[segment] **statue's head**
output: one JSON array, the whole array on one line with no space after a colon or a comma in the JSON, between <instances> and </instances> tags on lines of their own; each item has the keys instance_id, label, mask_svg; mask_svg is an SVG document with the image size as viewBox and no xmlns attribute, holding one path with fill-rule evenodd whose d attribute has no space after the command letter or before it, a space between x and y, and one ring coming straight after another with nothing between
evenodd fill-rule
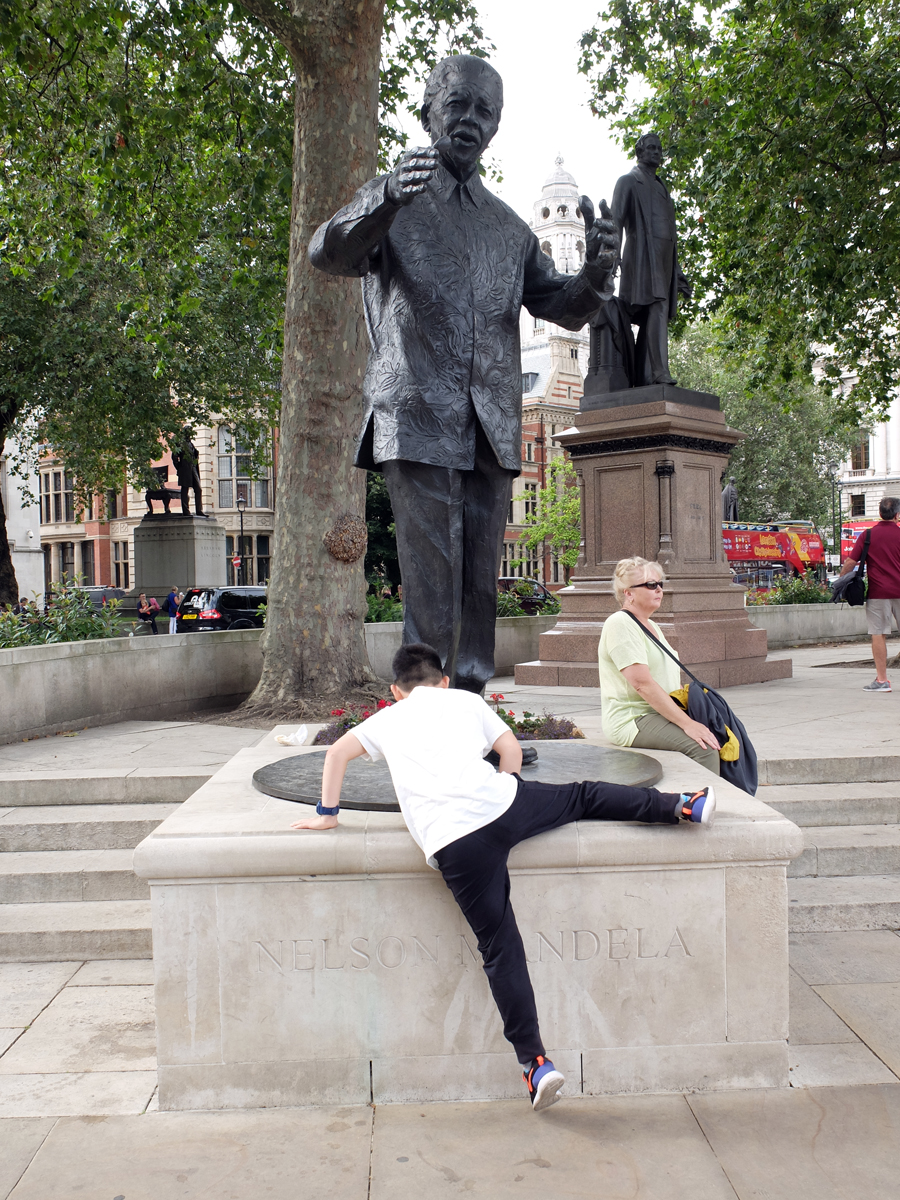
<instances>
[{"instance_id":1,"label":"statue's head","mask_svg":"<svg viewBox=\"0 0 900 1200\"><path fill-rule=\"evenodd\" d=\"M635 155L638 162L655 169L661 165L664 156L661 141L658 134L654 132L649 132L642 135L635 144Z\"/></svg>"},{"instance_id":2,"label":"statue's head","mask_svg":"<svg viewBox=\"0 0 900 1200\"><path fill-rule=\"evenodd\" d=\"M470 55L455 55L440 61L431 73L426 83L421 113L422 124L434 143L444 136L450 136L451 144L445 155L461 176L470 173L497 131L503 103L502 80L496 70L484 60Z\"/></svg>"}]
</instances>

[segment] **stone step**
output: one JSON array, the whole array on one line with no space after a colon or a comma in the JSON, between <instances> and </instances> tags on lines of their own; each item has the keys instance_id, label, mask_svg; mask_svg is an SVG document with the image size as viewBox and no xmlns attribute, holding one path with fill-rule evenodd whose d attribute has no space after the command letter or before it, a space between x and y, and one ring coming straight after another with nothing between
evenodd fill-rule
<instances>
[{"instance_id":1,"label":"stone step","mask_svg":"<svg viewBox=\"0 0 900 1200\"><path fill-rule=\"evenodd\" d=\"M787 867L790 878L849 876L900 875L900 824L876 825L822 826L805 829L804 834L804 851Z\"/></svg>"},{"instance_id":2,"label":"stone step","mask_svg":"<svg viewBox=\"0 0 900 1200\"><path fill-rule=\"evenodd\" d=\"M56 961L152 958L151 925L151 906L149 900L120 900L0 905L0 962Z\"/></svg>"},{"instance_id":3,"label":"stone step","mask_svg":"<svg viewBox=\"0 0 900 1200\"><path fill-rule=\"evenodd\" d=\"M900 823L900 782L854 782L845 784L835 783L761 786L757 794L758 798L801 827L810 827L848 825L876 825Z\"/></svg>"},{"instance_id":4,"label":"stone step","mask_svg":"<svg viewBox=\"0 0 900 1200\"><path fill-rule=\"evenodd\" d=\"M150 896L149 885L132 872L133 850L129 849L19 852L0 854L0 904L28 904L79 901L145 900Z\"/></svg>"},{"instance_id":5,"label":"stone step","mask_svg":"<svg viewBox=\"0 0 900 1200\"><path fill-rule=\"evenodd\" d=\"M863 875L789 879L789 931L794 932L834 932L852 930L900 930L900 877L893 875Z\"/></svg>"},{"instance_id":6,"label":"stone step","mask_svg":"<svg viewBox=\"0 0 900 1200\"><path fill-rule=\"evenodd\" d=\"M32 852L99 849L132 849L155 829L178 805L154 804L110 805L73 805L17 808L4 811L0 817L0 852Z\"/></svg>"},{"instance_id":7,"label":"stone step","mask_svg":"<svg viewBox=\"0 0 900 1200\"><path fill-rule=\"evenodd\" d=\"M840 784L857 784L861 782L881 782L900 781L900 755L871 755L824 757L811 754L803 756L803 746L797 746L798 757L779 759L759 759L759 781L761 785Z\"/></svg>"},{"instance_id":8,"label":"stone step","mask_svg":"<svg viewBox=\"0 0 900 1200\"><path fill-rule=\"evenodd\" d=\"M211 777L214 769L176 767L166 768L127 768L85 769L78 772L48 771L38 773L0 772L0 793L5 807L114 804L181 803Z\"/></svg>"}]
</instances>

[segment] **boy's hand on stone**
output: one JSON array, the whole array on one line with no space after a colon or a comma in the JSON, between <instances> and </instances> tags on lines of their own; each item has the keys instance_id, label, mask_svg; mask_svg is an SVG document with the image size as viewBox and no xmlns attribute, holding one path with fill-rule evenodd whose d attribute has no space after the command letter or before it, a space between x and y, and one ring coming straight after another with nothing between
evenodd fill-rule
<instances>
[{"instance_id":1,"label":"boy's hand on stone","mask_svg":"<svg viewBox=\"0 0 900 1200\"><path fill-rule=\"evenodd\" d=\"M338 825L338 815L315 815L290 824L292 829L301 830L307 829L314 830L324 830L333 828Z\"/></svg>"}]
</instances>

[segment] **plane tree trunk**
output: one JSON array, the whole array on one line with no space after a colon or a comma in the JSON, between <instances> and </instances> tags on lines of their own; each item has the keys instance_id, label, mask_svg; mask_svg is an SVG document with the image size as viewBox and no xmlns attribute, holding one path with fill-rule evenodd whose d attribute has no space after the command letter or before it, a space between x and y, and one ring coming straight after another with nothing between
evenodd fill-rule
<instances>
[{"instance_id":1,"label":"plane tree trunk","mask_svg":"<svg viewBox=\"0 0 900 1200\"><path fill-rule=\"evenodd\" d=\"M264 712L303 711L303 700L342 695L374 683L365 648L365 473L352 464L362 417L362 385L368 346L358 281L331 277L312 268L306 252L314 230L348 200L376 172L378 93L383 0L295 0L291 3L241 0L243 7L259 18L290 52L296 73L292 214L286 303L274 551L263 645L264 665L261 680L247 704Z\"/></svg>"}]
</instances>

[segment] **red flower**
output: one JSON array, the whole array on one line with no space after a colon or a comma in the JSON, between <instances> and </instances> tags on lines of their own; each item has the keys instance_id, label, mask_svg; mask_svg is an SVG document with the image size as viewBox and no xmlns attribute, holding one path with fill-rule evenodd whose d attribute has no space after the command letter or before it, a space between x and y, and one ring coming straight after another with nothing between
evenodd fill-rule
<instances>
[{"instance_id":1,"label":"red flower","mask_svg":"<svg viewBox=\"0 0 900 1200\"><path fill-rule=\"evenodd\" d=\"M511 717L515 715L513 711L511 710L507 710L507 715Z\"/></svg>"},{"instance_id":2,"label":"red flower","mask_svg":"<svg viewBox=\"0 0 900 1200\"><path fill-rule=\"evenodd\" d=\"M490 699L495 702L504 700L503 694L495 693L490 695Z\"/></svg>"},{"instance_id":3,"label":"red flower","mask_svg":"<svg viewBox=\"0 0 900 1200\"><path fill-rule=\"evenodd\" d=\"M371 714L369 710L364 710L362 714L362 716L364 719L369 717Z\"/></svg>"},{"instance_id":4,"label":"red flower","mask_svg":"<svg viewBox=\"0 0 900 1200\"><path fill-rule=\"evenodd\" d=\"M331 715L339 717L344 715L345 711L344 709L335 709L331 711Z\"/></svg>"},{"instance_id":5,"label":"red flower","mask_svg":"<svg viewBox=\"0 0 900 1200\"><path fill-rule=\"evenodd\" d=\"M377 702L377 708L380 710L385 708L388 706L386 701L383 699L379 699Z\"/></svg>"}]
</instances>

